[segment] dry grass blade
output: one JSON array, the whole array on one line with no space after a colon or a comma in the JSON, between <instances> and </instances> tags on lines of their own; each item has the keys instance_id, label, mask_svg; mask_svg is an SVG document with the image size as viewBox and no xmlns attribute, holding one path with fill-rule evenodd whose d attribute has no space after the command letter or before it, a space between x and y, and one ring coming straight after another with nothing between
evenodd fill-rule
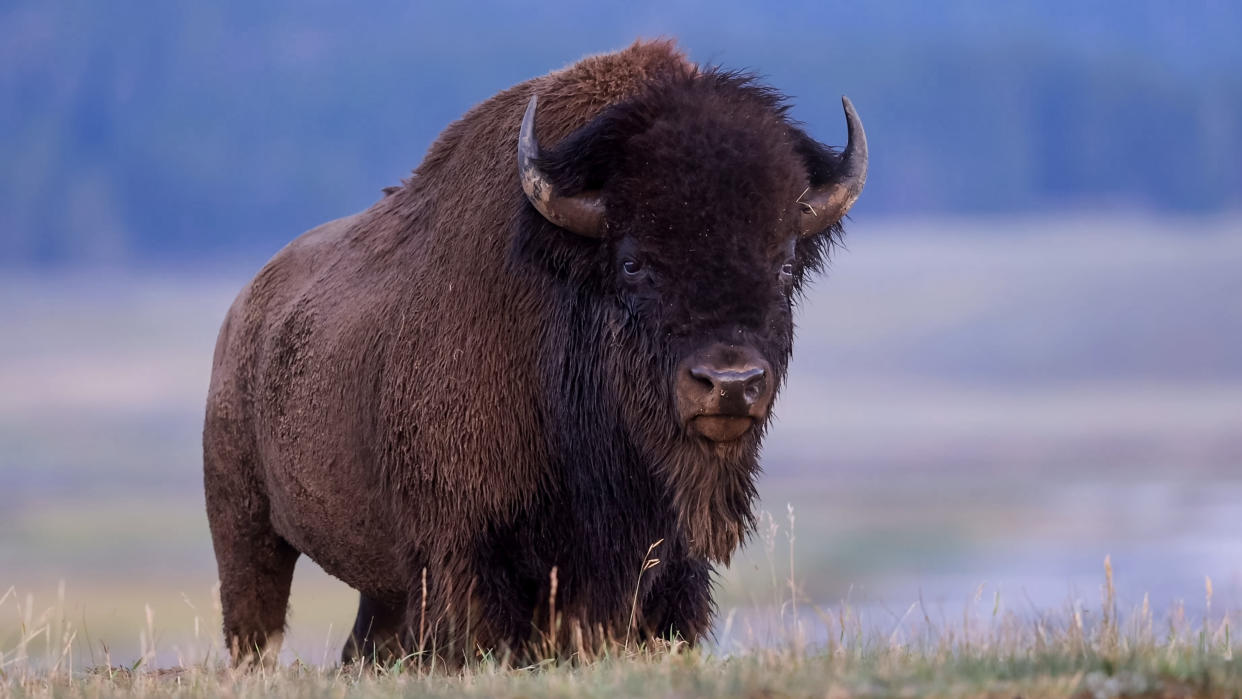
<instances>
[{"instance_id":1,"label":"dry grass blade","mask_svg":"<svg viewBox=\"0 0 1242 699\"><path fill-rule=\"evenodd\" d=\"M644 573L659 564L659 559L651 557L652 552L663 543L664 539L660 539L649 546L643 558L635 585L629 619L627 627L624 648L630 649L631 636L637 621L638 598Z\"/></svg>"}]
</instances>

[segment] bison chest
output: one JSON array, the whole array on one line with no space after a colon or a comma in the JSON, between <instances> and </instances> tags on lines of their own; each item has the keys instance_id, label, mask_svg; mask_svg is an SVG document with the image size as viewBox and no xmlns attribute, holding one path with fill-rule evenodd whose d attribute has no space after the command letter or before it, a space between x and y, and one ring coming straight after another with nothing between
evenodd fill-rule
<instances>
[{"instance_id":1,"label":"bison chest","mask_svg":"<svg viewBox=\"0 0 1242 699\"><path fill-rule=\"evenodd\" d=\"M640 499L616 497L577 502L567 499L547 499L530 508L507 526L492 529L479 545L478 554L482 569L499 572L501 577L510 580L533 614L548 603L554 587L559 610L575 610L599 623L608 623L629 613L636 592L641 599L665 572L655 560L684 556L684 548L676 530L676 518L668 507L650 497Z\"/></svg>"}]
</instances>

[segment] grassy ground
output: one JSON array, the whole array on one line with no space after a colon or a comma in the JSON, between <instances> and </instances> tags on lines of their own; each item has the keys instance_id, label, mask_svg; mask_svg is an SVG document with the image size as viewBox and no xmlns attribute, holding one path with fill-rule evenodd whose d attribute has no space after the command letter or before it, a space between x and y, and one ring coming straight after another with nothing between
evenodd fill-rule
<instances>
[{"instance_id":1,"label":"grassy ground","mask_svg":"<svg viewBox=\"0 0 1242 699\"><path fill-rule=\"evenodd\" d=\"M484 668L456 677L398 672L352 672L291 667L273 672L239 674L207 668L151 673L118 671L79 677L39 677L6 681L6 692L15 697L208 696L292 696L357 697L433 696L524 697L534 696L757 697L804 696L833 697L893 696L985 697L1236 697L1242 684L1240 664L1187 651L1171 657L1159 651L1120 659L1044 654L958 656L884 649L864 652L856 656L766 654L721 660L688 653L651 658L610 660L583 667L511 670Z\"/></svg>"},{"instance_id":2,"label":"grassy ground","mask_svg":"<svg viewBox=\"0 0 1242 699\"><path fill-rule=\"evenodd\" d=\"M486 660L457 675L419 666L417 656L380 670L338 666L324 658L298 659L277 668L238 672L227 669L217 641L214 614L194 619L197 645L177 650L177 665L156 668L158 629L148 610L143 637L143 655L127 666L112 665L104 644L86 661L81 657L90 642L58 606L39 612L10 592L0 598L0 612L22 618L21 633L0 649L0 697L259 696L391 697L412 695L502 697L556 696L765 697L791 696L1096 697L1236 697L1242 694L1242 645L1235 641L1232 614L1213 614L1211 581L1206 582L1203 618L1192 619L1179 607L1159 619L1147 603L1122 615L1118 610L1111 568L1107 562L1100 604L1088 609L1071 603L1062 613L1021 616L1003 611L998 597L985 618L963 617L952 625L938 623L914 605L889 628L880 629L847 604L826 610L786 600L773 620L781 635L760 640L730 636L730 641L693 649L680 645L658 649L618 647L591 662L548 662L534 667L514 668Z\"/></svg>"}]
</instances>

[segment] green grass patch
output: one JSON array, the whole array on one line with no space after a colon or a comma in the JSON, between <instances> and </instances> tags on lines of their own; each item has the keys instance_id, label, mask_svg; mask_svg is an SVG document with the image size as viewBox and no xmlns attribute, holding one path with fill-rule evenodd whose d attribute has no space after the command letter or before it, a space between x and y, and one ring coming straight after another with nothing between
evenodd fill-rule
<instances>
[{"instance_id":1,"label":"green grass patch","mask_svg":"<svg viewBox=\"0 0 1242 699\"><path fill-rule=\"evenodd\" d=\"M113 662L104 643L84 660L85 645L100 643L75 626L61 605L40 611L11 591L0 595L0 613L19 620L17 636L0 640L0 697L269 697L381 697L414 696L529 697L535 696L788 697L1236 697L1242 694L1242 652L1229 614L1212 613L1212 582L1206 581L1203 617L1195 619L1178 607L1158 617L1148 604L1120 614L1108 560L1098 609L1070 605L1060 612L1020 616L1003 610L998 598L990 618L963 617L956 625L936 624L915 608L888 631L865 623L859 611L847 605L824 609L788 597L772 621L782 633L760 639L732 633L729 641L692 648L679 644L649 648L618 645L593 658L551 658L534 666L514 667L487 655L461 672L448 673L410 656L389 667L338 666L331 660L288 657L275 666L242 671L229 670L217 637L218 617L194 618L197 644L178 649L175 664L157 646L161 634L150 611L140 620L142 649L136 660L122 665Z\"/></svg>"}]
</instances>

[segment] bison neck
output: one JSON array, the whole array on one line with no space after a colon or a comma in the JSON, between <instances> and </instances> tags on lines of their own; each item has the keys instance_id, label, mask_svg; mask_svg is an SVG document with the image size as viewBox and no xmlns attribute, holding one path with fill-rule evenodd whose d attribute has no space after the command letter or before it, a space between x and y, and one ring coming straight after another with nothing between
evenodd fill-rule
<instances>
[{"instance_id":1,"label":"bison neck","mask_svg":"<svg viewBox=\"0 0 1242 699\"><path fill-rule=\"evenodd\" d=\"M660 389L661 373L650 368L664 363L640 342L616 332L605 301L586 293L563 293L543 337L554 348L540 357L543 404L539 410L549 437L550 481L525 514L526 545L538 550L544 576L554 564L570 585L590 595L617 595L627 610L645 560L658 558L662 563L643 574L643 585L658 585L661 577L685 561L727 563L751 528L757 466L757 440L722 446L684 435L666 409L667 397Z\"/></svg>"}]
</instances>

